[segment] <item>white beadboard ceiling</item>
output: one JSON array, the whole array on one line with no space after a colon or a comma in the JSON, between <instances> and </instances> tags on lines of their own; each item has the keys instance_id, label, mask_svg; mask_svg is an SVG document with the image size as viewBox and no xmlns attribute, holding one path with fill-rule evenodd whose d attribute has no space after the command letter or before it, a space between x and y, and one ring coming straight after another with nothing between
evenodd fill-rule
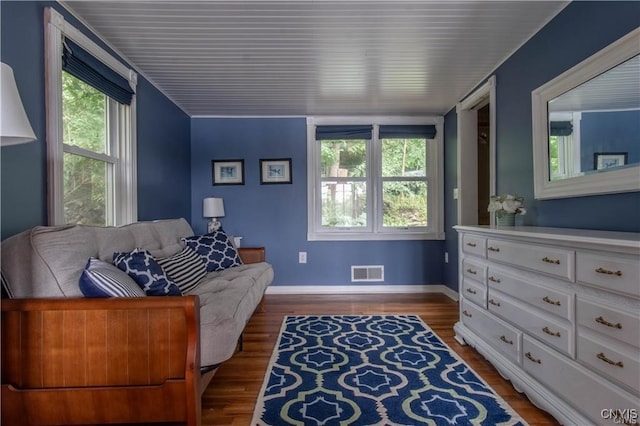
<instances>
[{"instance_id":1,"label":"white beadboard ceiling","mask_svg":"<svg viewBox=\"0 0 640 426\"><path fill-rule=\"evenodd\" d=\"M565 6L565 1L275 1L70 1L61 2L190 116L294 116L317 115L421 115L446 113Z\"/></svg>"}]
</instances>

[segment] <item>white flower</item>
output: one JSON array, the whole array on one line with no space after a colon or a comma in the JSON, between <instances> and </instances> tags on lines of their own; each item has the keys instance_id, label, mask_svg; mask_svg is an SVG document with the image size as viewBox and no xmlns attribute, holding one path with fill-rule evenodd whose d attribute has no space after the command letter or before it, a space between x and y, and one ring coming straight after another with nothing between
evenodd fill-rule
<instances>
[{"instance_id":1,"label":"white flower","mask_svg":"<svg viewBox=\"0 0 640 426\"><path fill-rule=\"evenodd\" d=\"M504 210L508 213L515 213L517 212L519 207L521 207L522 203L514 199L506 199L502 204Z\"/></svg>"},{"instance_id":2,"label":"white flower","mask_svg":"<svg viewBox=\"0 0 640 426\"><path fill-rule=\"evenodd\" d=\"M526 214L526 210L523 206L524 198L516 195L506 194L497 196L493 196L490 198L490 202L487 209L490 212L494 213L499 217L503 216L510 213L523 215Z\"/></svg>"}]
</instances>

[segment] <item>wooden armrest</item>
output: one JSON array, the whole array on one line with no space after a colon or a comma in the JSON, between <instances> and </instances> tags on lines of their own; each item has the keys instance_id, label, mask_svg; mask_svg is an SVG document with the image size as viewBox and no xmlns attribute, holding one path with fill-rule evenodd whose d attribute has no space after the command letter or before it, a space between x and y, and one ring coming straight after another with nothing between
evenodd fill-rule
<instances>
[{"instance_id":1,"label":"wooden armrest","mask_svg":"<svg viewBox=\"0 0 640 426\"><path fill-rule=\"evenodd\" d=\"M243 263L247 264L265 262L265 247L238 247L238 253Z\"/></svg>"},{"instance_id":2,"label":"wooden armrest","mask_svg":"<svg viewBox=\"0 0 640 426\"><path fill-rule=\"evenodd\" d=\"M130 421L132 415L144 420L164 418L186 420L192 424L200 414L190 407L200 407L199 301L197 296L172 297L48 299L14 299L1 301L1 343L2 421L27 415L31 423L50 422L46 419L65 419L63 423L83 423L97 414L115 422ZM149 398L155 392L156 397L182 394L173 404L156 403L137 407L133 413L130 398ZM123 406L113 407L117 400ZM112 398L110 403L101 398Z\"/></svg>"}]
</instances>

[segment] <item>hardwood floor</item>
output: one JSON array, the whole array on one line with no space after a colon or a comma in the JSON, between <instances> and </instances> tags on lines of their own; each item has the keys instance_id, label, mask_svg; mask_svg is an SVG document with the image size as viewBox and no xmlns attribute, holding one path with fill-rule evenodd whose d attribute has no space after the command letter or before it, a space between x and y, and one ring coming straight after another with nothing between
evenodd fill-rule
<instances>
[{"instance_id":1,"label":"hardwood floor","mask_svg":"<svg viewBox=\"0 0 640 426\"><path fill-rule=\"evenodd\" d=\"M524 395L519 393L479 354L472 348L458 344L454 339L453 326L458 318L458 304L442 294L378 294L374 295L265 295L265 312L255 313L244 331L244 350L221 366L203 395L202 406L202 425L249 425L267 366L285 315L356 314L415 314L420 316L431 329L456 352L499 394L531 425L558 425L550 415L534 406Z\"/></svg>"}]
</instances>

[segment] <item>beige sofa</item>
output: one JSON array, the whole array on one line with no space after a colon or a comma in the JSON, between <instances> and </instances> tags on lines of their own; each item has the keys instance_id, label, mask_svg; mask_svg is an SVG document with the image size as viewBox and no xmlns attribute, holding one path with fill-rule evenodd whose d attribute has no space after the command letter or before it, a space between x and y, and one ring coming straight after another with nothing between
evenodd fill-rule
<instances>
[{"instance_id":1,"label":"beige sofa","mask_svg":"<svg viewBox=\"0 0 640 426\"><path fill-rule=\"evenodd\" d=\"M273 280L273 269L264 259L264 249L239 249L244 265L208 273L193 290L182 296L122 298L84 298L77 283L90 256L110 263L114 252L127 252L137 248L147 249L154 257L173 255L184 248L181 238L194 235L193 230L184 219L141 222L121 227L98 227L78 225L54 227L37 227L5 240L1 247L1 263L3 283L12 300L2 300L2 424L27 418L30 423L81 423L186 421L198 425L200 416L200 396L210 379L214 368L232 356L246 324L260 303L266 288Z\"/></svg>"}]
</instances>

